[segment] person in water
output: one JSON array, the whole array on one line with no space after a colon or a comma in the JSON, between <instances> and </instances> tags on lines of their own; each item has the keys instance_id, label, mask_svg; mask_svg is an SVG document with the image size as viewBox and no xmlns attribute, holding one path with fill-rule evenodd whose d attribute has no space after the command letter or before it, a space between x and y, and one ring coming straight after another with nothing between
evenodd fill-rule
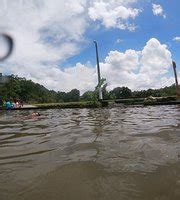
<instances>
[{"instance_id":1,"label":"person in water","mask_svg":"<svg viewBox=\"0 0 180 200\"><path fill-rule=\"evenodd\" d=\"M35 119L39 117L40 116L41 116L39 112L31 112L33 113L28 113L30 114L26 116L22 119L28 120L31 119Z\"/></svg>"},{"instance_id":2,"label":"person in water","mask_svg":"<svg viewBox=\"0 0 180 200\"><path fill-rule=\"evenodd\" d=\"M36 112L34 112L30 115L33 117L40 116L40 113Z\"/></svg>"},{"instance_id":3,"label":"person in water","mask_svg":"<svg viewBox=\"0 0 180 200\"><path fill-rule=\"evenodd\" d=\"M10 100L6 100L6 101L5 105L7 110L12 109L13 108L13 104Z\"/></svg>"}]
</instances>

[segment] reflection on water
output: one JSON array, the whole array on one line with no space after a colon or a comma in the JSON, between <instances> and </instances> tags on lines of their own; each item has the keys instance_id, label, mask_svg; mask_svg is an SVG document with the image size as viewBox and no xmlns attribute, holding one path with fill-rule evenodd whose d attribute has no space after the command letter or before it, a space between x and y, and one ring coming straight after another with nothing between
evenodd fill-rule
<instances>
[{"instance_id":1,"label":"reflection on water","mask_svg":"<svg viewBox=\"0 0 180 200\"><path fill-rule=\"evenodd\" d=\"M162 106L158 107L126 107L98 109L77 109L55 110L40 110L41 116L37 118L28 118L28 111L19 111L1 112L0 117L0 200L19 199L84 199L134 199L153 200L180 199L180 123L179 106Z\"/></svg>"}]
</instances>

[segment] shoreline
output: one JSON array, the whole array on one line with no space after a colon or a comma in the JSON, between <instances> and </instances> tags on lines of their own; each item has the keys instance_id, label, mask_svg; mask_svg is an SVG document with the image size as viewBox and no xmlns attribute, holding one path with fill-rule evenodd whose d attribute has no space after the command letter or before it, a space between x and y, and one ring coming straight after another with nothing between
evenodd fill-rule
<instances>
[{"instance_id":1,"label":"shoreline","mask_svg":"<svg viewBox=\"0 0 180 200\"><path fill-rule=\"evenodd\" d=\"M59 103L51 103L33 104L25 104L23 107L19 108L13 108L9 110L28 110L47 109L62 109L83 108L93 108L112 107L117 107L118 105L135 106L151 106L170 105L180 105L180 100L177 99L173 100L165 100L161 99L154 101L156 100L149 100L145 101L145 100L141 98L139 99L124 99L114 100L108 101L108 100L93 102L87 101L89 102L77 102ZM0 110L5 110L7 109L3 107L3 109L1 106Z\"/></svg>"}]
</instances>

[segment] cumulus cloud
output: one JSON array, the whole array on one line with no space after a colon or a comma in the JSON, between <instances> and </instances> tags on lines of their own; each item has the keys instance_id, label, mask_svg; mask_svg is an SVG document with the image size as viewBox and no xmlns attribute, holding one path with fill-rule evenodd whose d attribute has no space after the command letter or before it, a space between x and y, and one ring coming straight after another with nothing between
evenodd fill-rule
<instances>
[{"instance_id":1,"label":"cumulus cloud","mask_svg":"<svg viewBox=\"0 0 180 200\"><path fill-rule=\"evenodd\" d=\"M129 87L134 90L140 89L155 88L159 88L168 85L172 84L174 80L173 77L168 77L167 74L170 69L172 61L171 54L166 45L161 44L157 39L153 38L146 43L144 48L140 51L128 50L123 53L118 51L111 51L106 58L104 63L101 63L103 77L106 77L109 84L109 90L120 85L124 85Z\"/></svg>"},{"instance_id":2,"label":"cumulus cloud","mask_svg":"<svg viewBox=\"0 0 180 200\"><path fill-rule=\"evenodd\" d=\"M180 37L178 36L176 37L175 38L174 36L173 41L180 42Z\"/></svg>"},{"instance_id":3,"label":"cumulus cloud","mask_svg":"<svg viewBox=\"0 0 180 200\"><path fill-rule=\"evenodd\" d=\"M107 13L111 13L110 19L114 23L113 27L124 29L131 29L131 24L127 24L129 19L135 19L141 11L130 6L138 0L123 0L101 1L93 0L89 1L85 0L78 0L74 1L68 0L54 0L53 3L48 0L31 0L27 1L15 0L0 0L1 7L0 12L1 21L0 22L0 28L2 28L11 34L15 40L15 50L12 56L6 63L0 64L0 68L1 72L10 74L12 73L27 78L44 85L48 88L58 91L68 91L74 88L78 88L81 92L94 89L97 83L97 76L95 66L90 66L86 64L78 63L72 67L61 68L63 61L70 57L74 56L80 52L80 45L85 41L84 36L87 29L91 23L89 17L96 19L94 12L99 4L102 10L101 15L97 17L106 26L112 27L103 13L104 8ZM142 89L152 87L159 87L173 83L173 79L168 77L166 74L169 69L171 60L171 54L168 50L166 45L162 45L157 39L150 39L142 50L137 51L130 49L124 52L117 51L110 51L105 60L101 63L102 77L107 78L109 89L118 86L127 86L133 89Z\"/></svg>"},{"instance_id":4,"label":"cumulus cloud","mask_svg":"<svg viewBox=\"0 0 180 200\"><path fill-rule=\"evenodd\" d=\"M165 20L166 16L166 14L165 16L164 11L161 5L157 4L152 4L152 10L154 15L157 16L162 16Z\"/></svg>"},{"instance_id":5,"label":"cumulus cloud","mask_svg":"<svg viewBox=\"0 0 180 200\"><path fill-rule=\"evenodd\" d=\"M46 0L31 0L27 1L17 0L12 1L10 0L0 0L1 9L0 10L0 28L12 35L15 41L15 48L13 54L7 62L2 64L1 71L5 73L12 73L29 78L35 81L42 83L49 88L58 90L59 89L65 90L69 87L61 87L59 83L64 80L63 76L64 74L60 67L62 62L71 57L79 53L80 49L80 45L84 42L84 34L88 26L87 13L86 15L87 4L87 0L78 0L74 1L68 0L53 0L53 2ZM58 71L58 73L60 79L57 85L56 74L52 75L52 71L54 73Z\"/></svg>"},{"instance_id":6,"label":"cumulus cloud","mask_svg":"<svg viewBox=\"0 0 180 200\"><path fill-rule=\"evenodd\" d=\"M103 25L107 28L111 28L128 29L131 31L134 31L136 27L133 23L129 23L130 18L131 19L135 19L138 16L141 11L140 9L135 8L131 7L132 4L137 1L132 0L126 1L119 0L115 1L97 0L92 3L90 8L89 9L89 15L91 19L95 21L97 20L101 21Z\"/></svg>"},{"instance_id":7,"label":"cumulus cloud","mask_svg":"<svg viewBox=\"0 0 180 200\"><path fill-rule=\"evenodd\" d=\"M150 77L151 75L154 76L164 74L168 72L167 70L168 70L172 62L171 59L171 54L169 50L167 49L167 45L160 44L160 43L157 39L153 38L150 40L149 40L144 48L141 53L142 55L141 59L140 61L142 65L140 73L148 73Z\"/></svg>"},{"instance_id":8,"label":"cumulus cloud","mask_svg":"<svg viewBox=\"0 0 180 200\"><path fill-rule=\"evenodd\" d=\"M47 62L52 62L65 59L79 52L77 43L83 40L83 35L86 29L87 24L84 18L82 17L85 11L84 5L85 7L84 1L80 0L73 2L69 0L65 1L61 0L54 0L53 4L46 0L37 0L23 1L17 0L13 1L13 2L9 0L5 1L1 0L1 6L0 15L1 19L0 26L6 27L6 28L16 40L16 47L14 55L11 60L13 62L23 62L27 64L36 64L40 61Z\"/></svg>"}]
</instances>

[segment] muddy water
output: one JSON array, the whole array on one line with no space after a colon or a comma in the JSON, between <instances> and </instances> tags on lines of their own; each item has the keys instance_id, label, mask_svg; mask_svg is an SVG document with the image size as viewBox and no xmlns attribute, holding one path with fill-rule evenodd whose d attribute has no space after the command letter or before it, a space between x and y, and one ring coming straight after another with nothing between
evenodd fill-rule
<instances>
[{"instance_id":1,"label":"muddy water","mask_svg":"<svg viewBox=\"0 0 180 200\"><path fill-rule=\"evenodd\" d=\"M77 109L55 110L40 110L41 116L32 118L29 111L13 111L0 113L0 200L44 200L55 199L68 200L74 199L81 200L118 200L134 199L143 200L172 200L180 199L180 106L162 106L158 107L124 107L101 109Z\"/></svg>"}]
</instances>

